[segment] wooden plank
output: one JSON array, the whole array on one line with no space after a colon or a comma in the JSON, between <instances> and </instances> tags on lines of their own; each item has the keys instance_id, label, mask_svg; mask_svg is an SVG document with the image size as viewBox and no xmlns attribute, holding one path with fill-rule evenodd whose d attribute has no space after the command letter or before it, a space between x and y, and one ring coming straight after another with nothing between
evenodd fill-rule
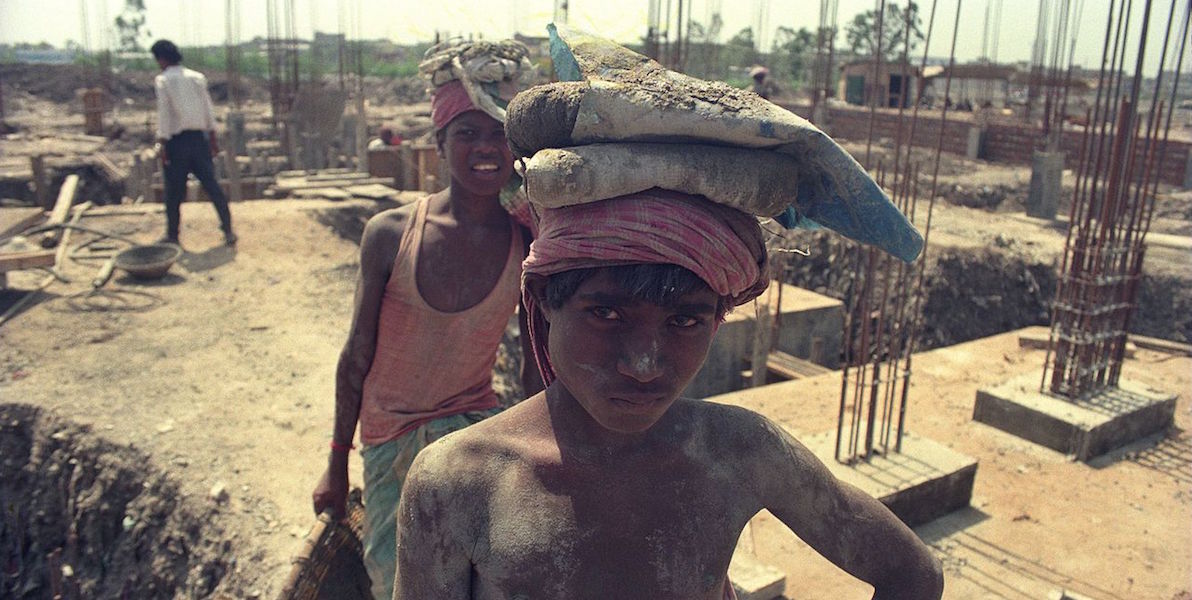
<instances>
[{"instance_id":1,"label":"wooden plank","mask_svg":"<svg viewBox=\"0 0 1192 600\"><path fill-rule=\"evenodd\" d=\"M0 239L15 235L41 221L44 217L43 209L35 207L5 207L0 209Z\"/></svg>"},{"instance_id":2,"label":"wooden plank","mask_svg":"<svg viewBox=\"0 0 1192 600\"><path fill-rule=\"evenodd\" d=\"M353 196L374 199L391 199L396 193L395 189L386 185L378 184L370 184L368 185L357 185L344 188L345 191Z\"/></svg>"},{"instance_id":3,"label":"wooden plank","mask_svg":"<svg viewBox=\"0 0 1192 600\"><path fill-rule=\"evenodd\" d=\"M55 263L56 251L52 249L47 250L37 250L20 252L4 253L0 254L0 272L24 269L44 267L52 267Z\"/></svg>"},{"instance_id":4,"label":"wooden plank","mask_svg":"<svg viewBox=\"0 0 1192 600\"><path fill-rule=\"evenodd\" d=\"M1025 349L1044 350L1048 349L1050 338L1050 332L1045 330L1041 331L1034 330L1021 332L1018 338L1019 347ZM1127 341L1123 354L1124 358L1133 358L1137 347L1133 342L1134 336L1130 336Z\"/></svg>"},{"instance_id":5,"label":"wooden plank","mask_svg":"<svg viewBox=\"0 0 1192 600\"><path fill-rule=\"evenodd\" d=\"M343 187L360 185L383 184L392 183L392 178L381 177L379 178L366 178L352 180L350 179L319 181L285 180L281 179L276 180L273 187L281 192L286 192L303 189L333 187Z\"/></svg>"},{"instance_id":6,"label":"wooden plank","mask_svg":"<svg viewBox=\"0 0 1192 600\"><path fill-rule=\"evenodd\" d=\"M76 174L71 174L66 176L59 191L58 197L46 223L48 225L65 223L74 200L80 177ZM58 244L62 234L60 228L44 232L41 242L42 248L49 248Z\"/></svg>"},{"instance_id":7,"label":"wooden plank","mask_svg":"<svg viewBox=\"0 0 1192 600\"><path fill-rule=\"evenodd\" d=\"M79 176L76 174L71 174L66 176L62 185L59 191L58 197L47 223L52 224L64 223L69 215L70 208L73 202L79 181Z\"/></svg>"},{"instance_id":8,"label":"wooden plank","mask_svg":"<svg viewBox=\"0 0 1192 600\"><path fill-rule=\"evenodd\" d=\"M787 379L800 379L832 372L831 369L804 359L776 350L771 352L767 358L766 367L769 372Z\"/></svg>"},{"instance_id":9,"label":"wooden plank","mask_svg":"<svg viewBox=\"0 0 1192 600\"><path fill-rule=\"evenodd\" d=\"M1140 348L1180 355L1192 355L1192 345L1158 338L1131 334L1128 339L1136 346Z\"/></svg>"},{"instance_id":10,"label":"wooden plank","mask_svg":"<svg viewBox=\"0 0 1192 600\"><path fill-rule=\"evenodd\" d=\"M324 188L307 188L293 191L292 196L298 198L318 198L332 200L345 200L351 198L351 194L339 188L329 187Z\"/></svg>"}]
</instances>

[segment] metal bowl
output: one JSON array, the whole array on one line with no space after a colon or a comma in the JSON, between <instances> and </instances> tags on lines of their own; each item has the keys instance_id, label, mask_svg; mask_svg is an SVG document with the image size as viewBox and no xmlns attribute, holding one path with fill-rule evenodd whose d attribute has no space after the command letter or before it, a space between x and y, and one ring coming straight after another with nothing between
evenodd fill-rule
<instances>
[{"instance_id":1,"label":"metal bowl","mask_svg":"<svg viewBox=\"0 0 1192 600\"><path fill-rule=\"evenodd\" d=\"M160 279L168 272L172 265L182 254L182 248L173 244L149 244L151 245L135 246L119 252L115 257L115 266L137 279L151 280Z\"/></svg>"}]
</instances>

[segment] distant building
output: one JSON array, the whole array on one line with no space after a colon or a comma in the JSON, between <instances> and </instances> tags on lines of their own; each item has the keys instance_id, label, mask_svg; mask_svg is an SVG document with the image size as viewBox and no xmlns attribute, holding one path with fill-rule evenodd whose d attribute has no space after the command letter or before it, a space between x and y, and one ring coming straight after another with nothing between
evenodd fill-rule
<instances>
[{"instance_id":1,"label":"distant building","mask_svg":"<svg viewBox=\"0 0 1192 600\"><path fill-rule=\"evenodd\" d=\"M919 94L933 106L941 106L946 87L948 96L957 105L965 105L973 107L982 107L988 105L999 109L1004 108L1010 103L1011 83L1018 76L1018 71L1014 66L983 63L972 63L949 66L938 65L926 67L923 72L923 86Z\"/></svg>"},{"instance_id":2,"label":"distant building","mask_svg":"<svg viewBox=\"0 0 1192 600\"><path fill-rule=\"evenodd\" d=\"M876 68L871 58L849 62L841 65L837 96L844 99L849 104L869 106L874 105L881 107L908 107L917 101L920 76L919 68L908 63L883 62Z\"/></svg>"},{"instance_id":3,"label":"distant building","mask_svg":"<svg viewBox=\"0 0 1192 600\"><path fill-rule=\"evenodd\" d=\"M36 64L71 64L79 54L74 50L64 49L54 49L16 49L13 51L16 62Z\"/></svg>"}]
</instances>

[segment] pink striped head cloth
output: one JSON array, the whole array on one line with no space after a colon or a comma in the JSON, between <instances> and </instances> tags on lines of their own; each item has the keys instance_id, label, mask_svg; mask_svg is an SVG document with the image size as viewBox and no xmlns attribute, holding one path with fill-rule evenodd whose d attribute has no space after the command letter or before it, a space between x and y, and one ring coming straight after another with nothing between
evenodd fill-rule
<instances>
[{"instance_id":1,"label":"pink striped head cloth","mask_svg":"<svg viewBox=\"0 0 1192 600\"><path fill-rule=\"evenodd\" d=\"M456 117L465 112L473 110L479 110L471 100L462 82L456 79L435 88L432 97L432 122L436 131L443 129Z\"/></svg>"},{"instance_id":2,"label":"pink striped head cloth","mask_svg":"<svg viewBox=\"0 0 1192 600\"><path fill-rule=\"evenodd\" d=\"M546 321L531 294L526 292L524 282L527 274L549 275L577 269L637 264L674 264L690 270L702 279L717 295L729 297L735 307L758 296L768 286L767 253L757 219L745 213L700 197L655 188L626 196L564 207L539 209L539 231L523 264L523 299L529 314L529 332L536 359L545 384L549 385L555 378L548 356Z\"/></svg>"}]
</instances>

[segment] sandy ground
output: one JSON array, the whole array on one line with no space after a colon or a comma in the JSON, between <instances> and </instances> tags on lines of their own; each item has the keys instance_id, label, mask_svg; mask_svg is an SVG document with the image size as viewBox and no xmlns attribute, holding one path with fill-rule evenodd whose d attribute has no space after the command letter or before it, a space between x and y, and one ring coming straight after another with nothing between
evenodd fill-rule
<instances>
[{"instance_id":1,"label":"sandy ground","mask_svg":"<svg viewBox=\"0 0 1192 600\"><path fill-rule=\"evenodd\" d=\"M289 560L313 519L308 495L324 465L332 419L334 366L348 325L358 249L349 227L377 207L371 202L285 201L244 202L233 207L241 243L234 249L222 246L213 209L205 203L184 204L182 239L187 253L164 280L146 285L119 274L97 295L87 295L98 261L69 261L65 273L71 283L55 283L31 306L0 329L0 403L30 403L91 427L99 437L146 452L151 458L145 469L159 470L177 482L188 503L214 508L238 565L224 583L227 596L276 597L289 570ZM980 460L972 507L918 529L945 562L949 598L1044 598L1049 591L1065 588L1096 598L1185 598L1192 587L1192 504L1188 402L1192 384L1192 359L1141 351L1126 367L1125 376L1180 395L1176 429L1166 437L1093 465L1082 464L970 420L976 387L1041 367L1042 351L1019 349L1013 334L926 353L917 363L910 429ZM809 553L796 538L763 514L753 529L758 558L785 571L791 599L868 597L865 587ZM794 383L786 399L751 405L799 432L816 433L832 427L839 390L838 375ZM82 223L147 242L160 235L163 219L159 206L99 208L128 215L86 217ZM38 272L11 273L4 304L43 277ZM208 496L218 483L231 493L223 503Z\"/></svg>"},{"instance_id":2,"label":"sandy ground","mask_svg":"<svg viewBox=\"0 0 1192 600\"><path fill-rule=\"evenodd\" d=\"M1096 599L1186 599L1192 592L1192 439L1186 431L1192 423L1192 358L1141 350L1125 363L1123 378L1178 396L1174 428L1164 436L1147 439L1085 464L971 419L976 391L1024 373L1039 372L1044 362L1044 351L1019 348L1017 331L916 355L908 412L908 430L979 461L971 506L915 529L944 563L946 582L945 598L1043 599L1062 589ZM787 573L789 598L864 598L868 588L818 556L766 512L747 531L758 558ZM834 430L840 393L839 372L713 399L746 407L776 419L799 437ZM1046 328L1032 328L1030 332L1046 334Z\"/></svg>"},{"instance_id":3,"label":"sandy ground","mask_svg":"<svg viewBox=\"0 0 1192 600\"><path fill-rule=\"evenodd\" d=\"M213 209L207 204L184 204L181 238L187 253L162 281L144 286L118 273L99 296L85 297L98 264L69 263L65 274L74 281L49 287L48 296L0 329L0 395L6 401L53 408L115 443L149 451L154 468L171 474L194 502L209 502L210 488L222 482L231 495L220 511L229 525L244 574L244 590L275 597L288 570L289 558L314 520L309 495L324 466L332 424L334 367L347 330L358 252L355 242L340 238L316 218L331 202L246 202L233 207L241 242L235 250L223 246ZM86 218L82 223L148 242L160 236L164 217L157 206L145 215ZM23 272L10 275L10 287L21 289Z\"/></svg>"}]
</instances>

